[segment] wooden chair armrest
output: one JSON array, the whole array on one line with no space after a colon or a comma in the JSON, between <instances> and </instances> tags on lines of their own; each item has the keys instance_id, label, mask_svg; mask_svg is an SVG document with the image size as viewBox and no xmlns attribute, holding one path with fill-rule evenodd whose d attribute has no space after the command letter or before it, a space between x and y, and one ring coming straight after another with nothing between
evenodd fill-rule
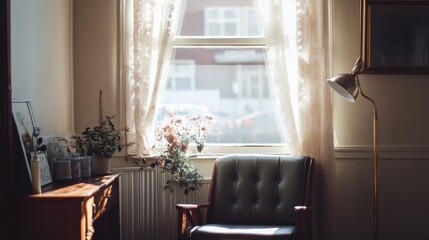
<instances>
[{"instance_id":1,"label":"wooden chair armrest","mask_svg":"<svg viewBox=\"0 0 429 240\"><path fill-rule=\"evenodd\" d=\"M296 213L297 212L302 212L308 214L306 213L311 213L313 211L313 207L307 206L295 206L294 208Z\"/></svg>"},{"instance_id":2,"label":"wooden chair armrest","mask_svg":"<svg viewBox=\"0 0 429 240\"><path fill-rule=\"evenodd\" d=\"M297 225L299 239L312 239L312 216L313 208L309 206L295 206L294 208L296 213Z\"/></svg>"},{"instance_id":3,"label":"wooden chair armrest","mask_svg":"<svg viewBox=\"0 0 429 240\"><path fill-rule=\"evenodd\" d=\"M189 222L190 226L194 226L203 224L201 209L209 206L209 204L205 203L207 204L176 204L176 208L178 211L178 240L180 240L185 239L188 222Z\"/></svg>"},{"instance_id":4,"label":"wooden chair armrest","mask_svg":"<svg viewBox=\"0 0 429 240\"><path fill-rule=\"evenodd\" d=\"M203 204L176 204L176 209L197 209L207 207L210 205L207 203Z\"/></svg>"}]
</instances>

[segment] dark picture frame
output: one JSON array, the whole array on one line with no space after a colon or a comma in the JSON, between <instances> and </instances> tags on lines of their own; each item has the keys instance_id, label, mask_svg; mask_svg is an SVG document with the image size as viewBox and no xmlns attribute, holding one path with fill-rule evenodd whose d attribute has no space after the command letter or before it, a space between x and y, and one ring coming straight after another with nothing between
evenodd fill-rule
<instances>
[{"instance_id":1,"label":"dark picture frame","mask_svg":"<svg viewBox=\"0 0 429 240\"><path fill-rule=\"evenodd\" d=\"M365 71L371 73L390 73L425 74L429 73L429 1L379 1L366 1L364 8L364 35L363 52L365 64Z\"/></svg>"}]
</instances>

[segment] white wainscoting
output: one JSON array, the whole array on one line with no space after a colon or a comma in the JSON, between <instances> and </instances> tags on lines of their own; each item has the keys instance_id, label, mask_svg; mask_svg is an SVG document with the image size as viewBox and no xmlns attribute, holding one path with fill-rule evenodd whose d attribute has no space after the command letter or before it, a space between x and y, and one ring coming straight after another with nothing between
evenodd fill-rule
<instances>
[{"instance_id":1,"label":"white wainscoting","mask_svg":"<svg viewBox=\"0 0 429 240\"><path fill-rule=\"evenodd\" d=\"M411 159L429 159L429 147L425 147L423 146L419 147L411 146L379 146L379 159L402 159L406 160ZM373 159L373 150L372 146L336 146L335 149L335 156L337 160L344 159Z\"/></svg>"}]
</instances>

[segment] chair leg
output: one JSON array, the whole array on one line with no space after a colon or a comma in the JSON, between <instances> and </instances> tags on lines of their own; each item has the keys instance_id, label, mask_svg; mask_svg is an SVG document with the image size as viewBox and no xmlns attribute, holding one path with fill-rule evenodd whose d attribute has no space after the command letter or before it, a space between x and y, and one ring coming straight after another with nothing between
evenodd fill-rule
<instances>
[{"instance_id":1,"label":"chair leg","mask_svg":"<svg viewBox=\"0 0 429 240\"><path fill-rule=\"evenodd\" d=\"M186 238L186 232L187 216L186 212L188 212L184 209L180 209L179 211L178 209L178 240L185 240Z\"/></svg>"}]
</instances>

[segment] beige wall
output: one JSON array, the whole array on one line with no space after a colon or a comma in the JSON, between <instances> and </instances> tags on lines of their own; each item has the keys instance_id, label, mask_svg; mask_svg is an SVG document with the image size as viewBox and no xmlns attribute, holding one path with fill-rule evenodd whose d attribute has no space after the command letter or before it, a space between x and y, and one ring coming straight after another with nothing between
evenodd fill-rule
<instances>
[{"instance_id":1,"label":"beige wall","mask_svg":"<svg viewBox=\"0 0 429 240\"><path fill-rule=\"evenodd\" d=\"M371 75L360 75L361 84L364 92L376 101L378 109L380 125L380 146L400 146L404 147L419 146L427 147L429 143L429 128L425 126L429 121L429 113L425 99L427 95L426 91L429 87L429 75ZM359 56L359 0L333 0L333 75L346 72L350 72L356 60ZM372 108L370 103L360 96L356 103L350 103L335 95L334 100L335 117L334 121L335 127L335 142L337 146L363 146L372 144Z\"/></svg>"},{"instance_id":2,"label":"beige wall","mask_svg":"<svg viewBox=\"0 0 429 240\"><path fill-rule=\"evenodd\" d=\"M379 115L380 131L379 201L379 215L380 239L429 239L429 230L426 226L429 221L429 210L422 208L429 200L429 191L425 185L429 180L427 172L429 168L429 127L429 113L427 109L426 92L429 87L429 80L427 75L360 75L362 90L376 101ZM334 126L337 161L336 162L338 219L339 225L339 239L372 239L373 209L372 186L373 182L372 171L372 108L370 103L361 97L354 103L350 103L334 95ZM350 71L359 54L359 0L333 0L333 75Z\"/></svg>"},{"instance_id":3,"label":"beige wall","mask_svg":"<svg viewBox=\"0 0 429 240\"><path fill-rule=\"evenodd\" d=\"M117 61L117 5L119 1L115 0L73 0L73 16L74 20L73 24L74 70L74 83L75 99L74 103L75 123L76 130L81 130L90 127L96 126L98 118L98 93L99 89L103 89L104 101L104 114L109 116L114 115L118 115L119 98ZM117 123L119 116L115 120Z\"/></svg>"},{"instance_id":4,"label":"beige wall","mask_svg":"<svg viewBox=\"0 0 429 240\"><path fill-rule=\"evenodd\" d=\"M41 127L43 136L73 130L72 91L72 59L71 28L72 24L71 11L71 0L12 0L11 5L11 49L12 71L12 96L14 100L30 100L31 102L37 125Z\"/></svg>"}]
</instances>

